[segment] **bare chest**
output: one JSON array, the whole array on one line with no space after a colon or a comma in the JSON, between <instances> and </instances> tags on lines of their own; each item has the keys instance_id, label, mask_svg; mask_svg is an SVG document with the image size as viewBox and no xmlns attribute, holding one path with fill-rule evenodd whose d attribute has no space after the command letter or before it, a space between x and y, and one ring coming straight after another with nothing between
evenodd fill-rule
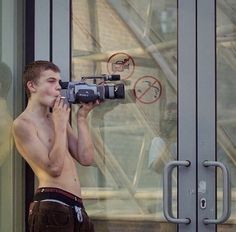
<instances>
[{"instance_id":1,"label":"bare chest","mask_svg":"<svg viewBox=\"0 0 236 232\"><path fill-rule=\"evenodd\" d=\"M53 126L50 122L46 122L42 124L37 124L36 122L36 132L38 137L43 144L49 149L51 149L54 139L55 135L54 134L54 130Z\"/></svg>"}]
</instances>

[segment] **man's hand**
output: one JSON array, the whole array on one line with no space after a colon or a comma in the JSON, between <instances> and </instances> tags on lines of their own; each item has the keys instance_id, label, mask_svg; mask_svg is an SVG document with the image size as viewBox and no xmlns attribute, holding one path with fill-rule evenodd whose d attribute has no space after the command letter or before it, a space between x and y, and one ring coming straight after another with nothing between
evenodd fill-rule
<instances>
[{"instance_id":1,"label":"man's hand","mask_svg":"<svg viewBox=\"0 0 236 232\"><path fill-rule=\"evenodd\" d=\"M94 104L94 102L84 103L82 103L77 113L77 119L86 119L90 111L95 107L101 103L97 100Z\"/></svg>"},{"instance_id":2,"label":"man's hand","mask_svg":"<svg viewBox=\"0 0 236 232\"><path fill-rule=\"evenodd\" d=\"M66 129L68 121L69 120L70 110L69 106L65 103L63 99L61 99L61 96L58 96L55 102L53 107L52 118L55 126L64 126Z\"/></svg>"}]
</instances>

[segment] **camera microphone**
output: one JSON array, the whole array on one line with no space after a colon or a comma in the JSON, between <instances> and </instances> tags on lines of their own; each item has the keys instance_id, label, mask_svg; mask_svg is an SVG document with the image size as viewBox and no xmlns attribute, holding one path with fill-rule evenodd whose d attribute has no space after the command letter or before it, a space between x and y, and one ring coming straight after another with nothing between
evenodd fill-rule
<instances>
[{"instance_id":1,"label":"camera microphone","mask_svg":"<svg viewBox=\"0 0 236 232\"><path fill-rule=\"evenodd\" d=\"M105 80L112 81L116 81L120 80L120 75L113 74L111 75L105 75L106 80L105 78Z\"/></svg>"},{"instance_id":2,"label":"camera microphone","mask_svg":"<svg viewBox=\"0 0 236 232\"><path fill-rule=\"evenodd\" d=\"M103 75L93 76L84 76L80 79L82 80L93 79L93 80L98 79L103 79L105 81L119 81L120 79L120 75L116 74L110 74L112 75L105 74L101 74Z\"/></svg>"}]
</instances>

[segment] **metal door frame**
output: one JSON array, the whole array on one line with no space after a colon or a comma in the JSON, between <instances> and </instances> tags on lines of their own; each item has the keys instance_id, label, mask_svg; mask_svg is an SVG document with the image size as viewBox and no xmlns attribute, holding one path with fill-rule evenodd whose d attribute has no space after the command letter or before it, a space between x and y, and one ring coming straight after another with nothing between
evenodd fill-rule
<instances>
[{"instance_id":1,"label":"metal door frame","mask_svg":"<svg viewBox=\"0 0 236 232\"><path fill-rule=\"evenodd\" d=\"M25 0L25 36L26 34L25 43L25 65L36 60L49 60L55 62L61 70L61 77L62 81L69 81L71 77L71 23L70 19L71 15L71 0ZM35 178L34 174L28 164L25 161L25 227L27 232L28 230L27 222L29 205L32 199L34 194Z\"/></svg>"},{"instance_id":2,"label":"metal door frame","mask_svg":"<svg viewBox=\"0 0 236 232\"><path fill-rule=\"evenodd\" d=\"M192 221L188 224L179 224L178 227L180 232L185 231L197 231L197 218L196 220L197 208L196 202L197 196L197 189L196 185L197 173L197 165L196 161L197 153L197 126L196 122L197 118L197 49L197 41L196 34L197 36L196 23L197 18L196 15L197 10L196 7L196 0L179 0L178 3L178 160L183 161L187 160L191 163L189 167L178 167L178 218L188 218Z\"/></svg>"},{"instance_id":3,"label":"metal door frame","mask_svg":"<svg viewBox=\"0 0 236 232\"><path fill-rule=\"evenodd\" d=\"M216 231L216 224L205 223L205 219L216 219L216 175L215 168L204 166L204 161L216 161L216 53L216 31L216 0L179 0L178 22L179 30L178 43L179 67L178 74L179 86L178 90L179 94L179 131L178 135L179 143L179 160L188 160L192 163L189 168L179 168L179 217L184 218L187 214L191 221L189 225L183 224L179 224L179 231L198 231L205 232ZM202 203L205 202L205 207Z\"/></svg>"},{"instance_id":4,"label":"metal door frame","mask_svg":"<svg viewBox=\"0 0 236 232\"><path fill-rule=\"evenodd\" d=\"M216 84L216 31L216 0L198 0L197 3L197 81L198 95L197 100L198 104L197 121L198 145L197 146L198 156L197 154L198 170L197 168L198 176L197 182L198 184L198 197L197 202L198 214L198 230L203 232L216 230L216 224L206 224L203 222L205 218L214 219L217 217L216 212L216 175L215 168L211 167L204 167L203 162L207 160L212 161L216 161ZM206 200L206 209L201 208L201 200Z\"/></svg>"}]
</instances>

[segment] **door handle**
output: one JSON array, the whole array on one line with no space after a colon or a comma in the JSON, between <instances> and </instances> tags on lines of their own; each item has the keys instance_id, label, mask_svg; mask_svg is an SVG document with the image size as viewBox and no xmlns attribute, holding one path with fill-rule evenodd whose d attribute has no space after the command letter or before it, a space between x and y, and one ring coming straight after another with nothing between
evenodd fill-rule
<instances>
[{"instance_id":1,"label":"door handle","mask_svg":"<svg viewBox=\"0 0 236 232\"><path fill-rule=\"evenodd\" d=\"M218 167L222 170L223 178L223 211L221 217L218 219L209 219L207 218L203 219L203 223L206 224L220 224L224 222L230 217L231 211L230 205L231 197L230 175L226 166L222 163L217 161L204 161L203 164L203 166L207 167L211 166Z\"/></svg>"},{"instance_id":2,"label":"door handle","mask_svg":"<svg viewBox=\"0 0 236 232\"><path fill-rule=\"evenodd\" d=\"M176 218L173 216L172 205L172 185L171 180L173 169L176 167L182 166L189 167L191 163L189 162L191 161L171 161L165 166L164 170L163 179L163 209L165 218L170 222L180 224L190 224L191 222L190 218Z\"/></svg>"}]
</instances>

